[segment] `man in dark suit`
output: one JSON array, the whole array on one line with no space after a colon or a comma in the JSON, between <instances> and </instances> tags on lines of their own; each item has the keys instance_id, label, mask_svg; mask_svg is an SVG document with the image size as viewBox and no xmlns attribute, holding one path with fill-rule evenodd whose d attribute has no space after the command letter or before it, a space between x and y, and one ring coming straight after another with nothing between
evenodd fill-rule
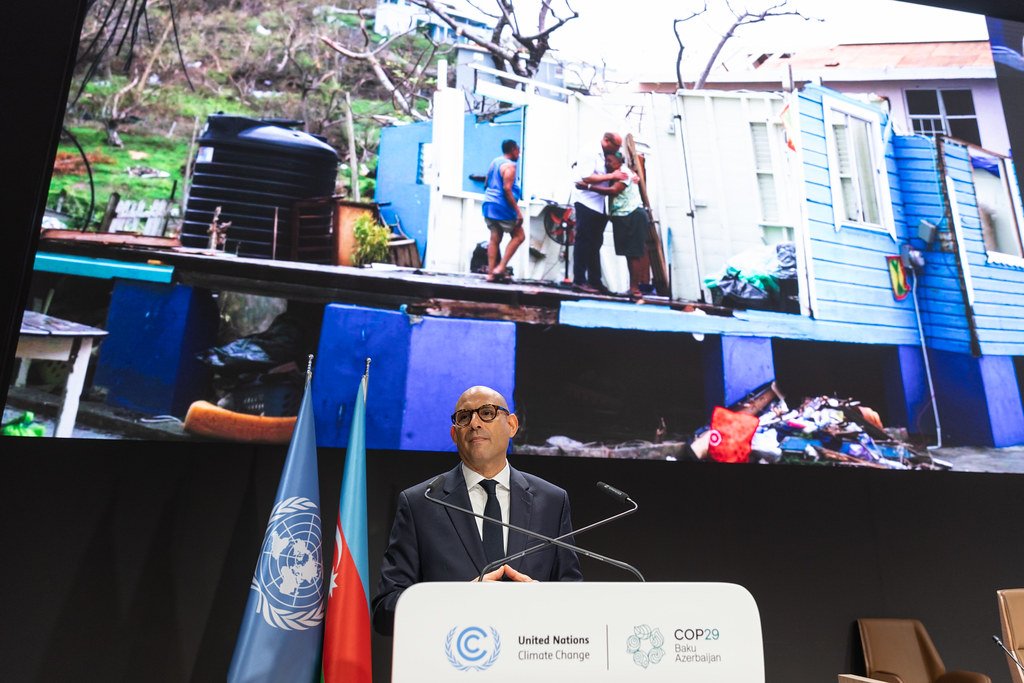
<instances>
[{"instance_id":1,"label":"man in dark suit","mask_svg":"<svg viewBox=\"0 0 1024 683\"><path fill-rule=\"evenodd\" d=\"M430 495L483 515L551 537L564 535L572 531L568 496L564 490L537 477L516 470L509 465L506 456L509 441L518 429L518 419L498 392L480 385L466 390L458 400L452 418L451 434L462 462L445 474L443 482ZM395 606L403 590L418 582L475 580L487 564L540 542L530 537L429 501L424 495L430 482L423 482L400 493L395 520L382 564L379 589L371 604L374 629L384 635L392 634ZM580 581L582 577L576 553L552 546L505 565L485 575L486 581Z\"/></svg>"}]
</instances>

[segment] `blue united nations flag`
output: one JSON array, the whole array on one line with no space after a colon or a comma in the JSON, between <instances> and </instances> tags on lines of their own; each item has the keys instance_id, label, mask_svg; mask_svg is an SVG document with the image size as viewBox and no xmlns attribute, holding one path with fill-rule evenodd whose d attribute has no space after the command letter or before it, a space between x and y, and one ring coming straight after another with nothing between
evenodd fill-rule
<instances>
[{"instance_id":1,"label":"blue united nations flag","mask_svg":"<svg viewBox=\"0 0 1024 683\"><path fill-rule=\"evenodd\" d=\"M313 681L319 674L319 656L322 639L324 611L323 567L316 442L309 379L307 383L276 496L251 584L248 602L228 675L229 683L284 681Z\"/></svg>"}]
</instances>

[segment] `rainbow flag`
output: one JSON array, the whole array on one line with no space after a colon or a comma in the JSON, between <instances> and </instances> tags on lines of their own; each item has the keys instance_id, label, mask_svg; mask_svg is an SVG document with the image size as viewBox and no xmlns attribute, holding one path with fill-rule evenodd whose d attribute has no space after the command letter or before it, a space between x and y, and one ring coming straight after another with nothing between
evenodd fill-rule
<instances>
[{"instance_id":1,"label":"rainbow flag","mask_svg":"<svg viewBox=\"0 0 1024 683\"><path fill-rule=\"evenodd\" d=\"M328 585L328 602L324 637L322 670L324 683L371 683L371 630L369 610L366 481L365 419L368 372L362 377L356 396L342 483L331 576Z\"/></svg>"}]
</instances>

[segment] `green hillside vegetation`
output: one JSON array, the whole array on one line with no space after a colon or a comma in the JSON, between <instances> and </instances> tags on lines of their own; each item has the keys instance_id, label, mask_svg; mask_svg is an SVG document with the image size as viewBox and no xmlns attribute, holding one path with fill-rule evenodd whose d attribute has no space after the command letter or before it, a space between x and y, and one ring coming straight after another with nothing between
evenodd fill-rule
<instances>
[{"instance_id":1,"label":"green hillside vegetation","mask_svg":"<svg viewBox=\"0 0 1024 683\"><path fill-rule=\"evenodd\" d=\"M364 48L358 17L337 8L303 0L289 0L273 5L256 1L184 0L177 6L182 53L194 90L190 88L169 30L167 12L161 8L151 11L148 32L140 32L128 74L124 68L127 48L119 56L109 49L78 98L74 99L95 56L84 52L100 32L104 3L95 3L86 22L64 124L87 153L95 182L95 205L90 226L83 226L90 199L89 179L77 148L66 136L61 140L48 197L49 208L60 204L73 229L94 229L101 219L112 191L127 200L169 199L173 188L175 204L180 205L185 187L184 175L193 132L213 113L301 121L300 129L321 136L339 152L341 163L337 191L349 195L348 140L345 131L345 93L350 94L362 199L372 199L381 120L409 120L398 114L366 63L344 57L322 43L321 35L358 50ZM426 44L420 36L401 40L387 58L400 61ZM151 169L163 177L144 178L131 175L128 170ZM113 128L123 145L119 147L108 141L108 128Z\"/></svg>"}]
</instances>

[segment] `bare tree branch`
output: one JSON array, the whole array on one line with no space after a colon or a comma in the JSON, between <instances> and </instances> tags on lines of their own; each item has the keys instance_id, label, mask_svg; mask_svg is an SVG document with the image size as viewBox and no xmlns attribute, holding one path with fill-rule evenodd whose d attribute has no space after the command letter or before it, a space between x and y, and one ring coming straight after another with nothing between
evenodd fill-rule
<instances>
[{"instance_id":1,"label":"bare tree branch","mask_svg":"<svg viewBox=\"0 0 1024 683\"><path fill-rule=\"evenodd\" d=\"M700 74L693 84L693 89L700 89L704 87L711 71L728 41L734 36L737 30L744 26L765 21L772 17L794 16L799 17L807 21L823 21L823 19L809 17L797 10L784 9L788 6L788 0L781 0L760 11L752 11L745 9L739 12L733 8L728 0L723 3L733 16L732 22L722 34ZM694 13L688 17L673 21L673 27L679 46L679 51L677 55L677 79L680 87L684 87L680 66L684 45L679 30L680 25L704 13L707 9L706 3L704 10Z\"/></svg>"},{"instance_id":2,"label":"bare tree branch","mask_svg":"<svg viewBox=\"0 0 1024 683\"><path fill-rule=\"evenodd\" d=\"M416 110L404 93L397 87L378 56L379 50L374 50L358 53L349 50L335 41L325 36L320 36L321 41L336 51L348 57L365 61L371 68L379 83L392 98L395 107L410 116L418 120L427 120L427 116Z\"/></svg>"},{"instance_id":3,"label":"bare tree branch","mask_svg":"<svg viewBox=\"0 0 1024 683\"><path fill-rule=\"evenodd\" d=\"M678 44L678 49L676 63L677 86L681 89L685 87L682 77L681 65L685 47L681 36L679 32L679 27L683 24L706 12L707 10L707 2L705 1L703 8L684 18L676 19L673 22L673 32Z\"/></svg>"}]
</instances>

